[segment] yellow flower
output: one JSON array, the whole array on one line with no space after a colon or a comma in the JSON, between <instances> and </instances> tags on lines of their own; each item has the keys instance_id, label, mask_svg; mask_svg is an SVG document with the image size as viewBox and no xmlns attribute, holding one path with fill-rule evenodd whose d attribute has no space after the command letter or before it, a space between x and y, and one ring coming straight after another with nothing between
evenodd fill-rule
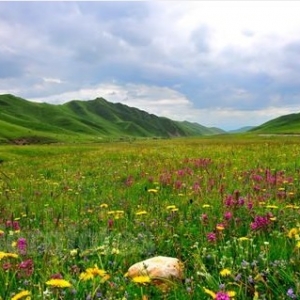
<instances>
[{"instance_id":1,"label":"yellow flower","mask_svg":"<svg viewBox=\"0 0 300 300\"><path fill-rule=\"evenodd\" d=\"M298 233L298 229L296 228L292 228L288 233L288 237L290 238L294 238Z\"/></svg>"},{"instance_id":2,"label":"yellow flower","mask_svg":"<svg viewBox=\"0 0 300 300\"><path fill-rule=\"evenodd\" d=\"M219 231L223 231L225 228L223 224L218 224L216 227L217 230Z\"/></svg>"},{"instance_id":3,"label":"yellow flower","mask_svg":"<svg viewBox=\"0 0 300 300\"><path fill-rule=\"evenodd\" d=\"M26 290L24 290L20 292L11 298L11 300L18 300L24 298L22 297L26 297L26 300L30 300L32 298L28 297L30 296L30 292Z\"/></svg>"},{"instance_id":4,"label":"yellow flower","mask_svg":"<svg viewBox=\"0 0 300 300\"><path fill-rule=\"evenodd\" d=\"M211 206L208 204L203 204L202 207L205 208L209 208Z\"/></svg>"},{"instance_id":5,"label":"yellow flower","mask_svg":"<svg viewBox=\"0 0 300 300\"><path fill-rule=\"evenodd\" d=\"M226 292L229 297L231 298L235 297L236 293L235 291L228 291Z\"/></svg>"},{"instance_id":6,"label":"yellow flower","mask_svg":"<svg viewBox=\"0 0 300 300\"><path fill-rule=\"evenodd\" d=\"M85 281L92 279L96 276L99 276L105 278L107 276L108 276L105 270L101 269L99 269L96 265L94 268L90 268L86 269L86 271L81 273L79 279Z\"/></svg>"},{"instance_id":7,"label":"yellow flower","mask_svg":"<svg viewBox=\"0 0 300 300\"><path fill-rule=\"evenodd\" d=\"M226 268L220 271L220 275L223 277L227 276L231 274L231 271L228 269Z\"/></svg>"},{"instance_id":8,"label":"yellow flower","mask_svg":"<svg viewBox=\"0 0 300 300\"><path fill-rule=\"evenodd\" d=\"M177 207L174 205L170 205L165 208L167 209L169 210L170 209L175 209Z\"/></svg>"},{"instance_id":9,"label":"yellow flower","mask_svg":"<svg viewBox=\"0 0 300 300\"><path fill-rule=\"evenodd\" d=\"M111 253L112 254L119 254L120 252L120 250L116 248L112 248Z\"/></svg>"},{"instance_id":10,"label":"yellow flower","mask_svg":"<svg viewBox=\"0 0 300 300\"><path fill-rule=\"evenodd\" d=\"M299 206L293 205L289 204L291 205L286 205L285 208L299 209Z\"/></svg>"},{"instance_id":11,"label":"yellow flower","mask_svg":"<svg viewBox=\"0 0 300 300\"><path fill-rule=\"evenodd\" d=\"M100 206L100 208L108 208L108 204L104 203L103 202Z\"/></svg>"},{"instance_id":12,"label":"yellow flower","mask_svg":"<svg viewBox=\"0 0 300 300\"><path fill-rule=\"evenodd\" d=\"M298 248L299 250L300 246L300 242L299 240L296 244L296 248Z\"/></svg>"},{"instance_id":13,"label":"yellow flower","mask_svg":"<svg viewBox=\"0 0 300 300\"><path fill-rule=\"evenodd\" d=\"M266 208L275 209L279 208L277 207L279 206L271 205L266 205Z\"/></svg>"},{"instance_id":14,"label":"yellow flower","mask_svg":"<svg viewBox=\"0 0 300 300\"><path fill-rule=\"evenodd\" d=\"M142 284L150 283L151 282L151 278L148 276L137 276L133 278L132 277L132 282Z\"/></svg>"},{"instance_id":15,"label":"yellow flower","mask_svg":"<svg viewBox=\"0 0 300 300\"><path fill-rule=\"evenodd\" d=\"M156 189L148 189L148 192L151 193L157 193L159 191Z\"/></svg>"},{"instance_id":16,"label":"yellow flower","mask_svg":"<svg viewBox=\"0 0 300 300\"><path fill-rule=\"evenodd\" d=\"M212 291L205 288L204 287L204 292L209 295L214 299L216 298L216 294Z\"/></svg>"},{"instance_id":17,"label":"yellow flower","mask_svg":"<svg viewBox=\"0 0 300 300\"><path fill-rule=\"evenodd\" d=\"M47 281L46 284L53 287L62 288L70 287L72 286L71 283L66 280L62 279L51 279Z\"/></svg>"},{"instance_id":18,"label":"yellow flower","mask_svg":"<svg viewBox=\"0 0 300 300\"><path fill-rule=\"evenodd\" d=\"M0 260L2 260L4 258L18 258L18 255L13 253L8 253L0 251Z\"/></svg>"},{"instance_id":19,"label":"yellow flower","mask_svg":"<svg viewBox=\"0 0 300 300\"><path fill-rule=\"evenodd\" d=\"M147 211L143 210L144 211L140 211L136 212L136 214L137 216L142 215L148 214L147 213Z\"/></svg>"},{"instance_id":20,"label":"yellow flower","mask_svg":"<svg viewBox=\"0 0 300 300\"><path fill-rule=\"evenodd\" d=\"M70 255L74 257L75 256L78 254L78 249L72 249L74 250L70 250Z\"/></svg>"},{"instance_id":21,"label":"yellow flower","mask_svg":"<svg viewBox=\"0 0 300 300\"><path fill-rule=\"evenodd\" d=\"M250 239L247 237L241 237L237 239L240 241L247 241Z\"/></svg>"}]
</instances>

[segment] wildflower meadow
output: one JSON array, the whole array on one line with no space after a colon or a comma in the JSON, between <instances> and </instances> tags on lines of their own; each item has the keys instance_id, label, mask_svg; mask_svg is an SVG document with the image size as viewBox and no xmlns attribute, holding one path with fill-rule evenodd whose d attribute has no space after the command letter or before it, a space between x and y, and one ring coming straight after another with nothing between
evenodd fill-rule
<instances>
[{"instance_id":1,"label":"wildflower meadow","mask_svg":"<svg viewBox=\"0 0 300 300\"><path fill-rule=\"evenodd\" d=\"M92 144L32 145L21 146L1 145L0 150L0 299L76 299L80 300L97 299L143 299L216 299L220 300L239 299L300 299L300 137L243 137L227 136L221 137L151 140L141 140ZM152 277L144 276L129 279L126 274L129 267L135 263L157 255L179 258L184 265L184 280L166 282L165 289L154 285Z\"/></svg>"}]
</instances>

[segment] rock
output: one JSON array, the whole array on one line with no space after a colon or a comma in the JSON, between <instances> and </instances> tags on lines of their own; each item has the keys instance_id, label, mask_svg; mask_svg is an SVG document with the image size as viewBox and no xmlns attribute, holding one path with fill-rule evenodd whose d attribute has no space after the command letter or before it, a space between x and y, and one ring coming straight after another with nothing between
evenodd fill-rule
<instances>
[{"instance_id":1,"label":"rock","mask_svg":"<svg viewBox=\"0 0 300 300\"><path fill-rule=\"evenodd\" d=\"M159 285L163 282L178 280L182 280L183 278L184 265L179 259L171 257L157 256L156 257L150 258L140 262L136 263L129 268L126 276L132 279L139 276L149 276L154 285L155 284Z\"/></svg>"}]
</instances>

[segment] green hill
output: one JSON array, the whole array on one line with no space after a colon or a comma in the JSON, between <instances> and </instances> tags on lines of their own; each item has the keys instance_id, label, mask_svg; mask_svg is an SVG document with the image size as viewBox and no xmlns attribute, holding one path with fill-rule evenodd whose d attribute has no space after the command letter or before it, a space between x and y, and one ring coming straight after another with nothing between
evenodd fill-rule
<instances>
[{"instance_id":1,"label":"green hill","mask_svg":"<svg viewBox=\"0 0 300 300\"><path fill-rule=\"evenodd\" d=\"M299 134L300 132L300 113L296 113L298 114L291 114L278 117L267 122L250 130L249 132L261 133L270 134Z\"/></svg>"},{"instance_id":2,"label":"green hill","mask_svg":"<svg viewBox=\"0 0 300 300\"><path fill-rule=\"evenodd\" d=\"M215 128L208 128L196 123L174 121L170 119L153 115L141 110L118 103L111 103L102 98L86 101L75 100L59 105L32 102L9 94L0 95L0 142L11 141L18 143L25 143L26 141L37 142L62 141L91 140L106 138L145 137L168 137L209 135L222 133L225 131Z\"/></svg>"}]
</instances>

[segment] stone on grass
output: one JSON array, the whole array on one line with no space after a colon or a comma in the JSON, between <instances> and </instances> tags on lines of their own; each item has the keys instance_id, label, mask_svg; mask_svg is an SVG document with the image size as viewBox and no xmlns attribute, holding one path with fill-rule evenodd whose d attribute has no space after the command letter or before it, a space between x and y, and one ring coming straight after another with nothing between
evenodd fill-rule
<instances>
[{"instance_id":1,"label":"stone on grass","mask_svg":"<svg viewBox=\"0 0 300 300\"><path fill-rule=\"evenodd\" d=\"M184 267L183 263L179 259L171 257L159 256L155 256L157 257L150 258L140 262L136 263L129 268L126 276L132 279L141 276L149 276L153 284L159 286L164 290L173 282L180 281L183 279Z\"/></svg>"}]
</instances>

